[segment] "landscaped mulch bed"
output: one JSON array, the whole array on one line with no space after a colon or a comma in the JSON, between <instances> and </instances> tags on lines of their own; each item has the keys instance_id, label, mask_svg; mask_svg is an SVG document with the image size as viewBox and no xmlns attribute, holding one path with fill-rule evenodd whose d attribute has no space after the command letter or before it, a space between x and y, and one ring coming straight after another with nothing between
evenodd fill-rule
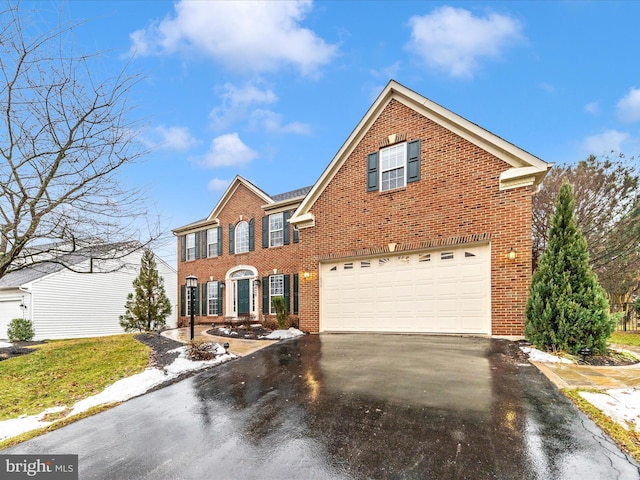
<instances>
[{"instance_id":1,"label":"landscaped mulch bed","mask_svg":"<svg viewBox=\"0 0 640 480\"><path fill-rule=\"evenodd\" d=\"M230 327L222 326L213 328L207 331L207 334L216 336L241 339L260 340L264 340L262 337L269 335L273 331L261 325L255 324L249 327L242 325Z\"/></svg>"},{"instance_id":2,"label":"landscaped mulch bed","mask_svg":"<svg viewBox=\"0 0 640 480\"><path fill-rule=\"evenodd\" d=\"M608 355L597 355L585 356L584 361L580 357L579 364L593 366L625 366L640 363L639 359L633 358L628 355L614 351L610 351Z\"/></svg>"},{"instance_id":3,"label":"landscaped mulch bed","mask_svg":"<svg viewBox=\"0 0 640 480\"><path fill-rule=\"evenodd\" d=\"M34 350L28 347L35 345L45 343L41 341L31 341L29 342L16 342L11 345L13 346L0 348L0 361L10 358L27 354L32 353Z\"/></svg>"},{"instance_id":4,"label":"landscaped mulch bed","mask_svg":"<svg viewBox=\"0 0 640 480\"><path fill-rule=\"evenodd\" d=\"M182 343L177 341L163 336L157 333L141 333L133 336L138 341L148 346L152 349L149 365L155 367L165 367L171 364L176 359L179 354L176 352L168 353L172 350L185 345Z\"/></svg>"}]
</instances>

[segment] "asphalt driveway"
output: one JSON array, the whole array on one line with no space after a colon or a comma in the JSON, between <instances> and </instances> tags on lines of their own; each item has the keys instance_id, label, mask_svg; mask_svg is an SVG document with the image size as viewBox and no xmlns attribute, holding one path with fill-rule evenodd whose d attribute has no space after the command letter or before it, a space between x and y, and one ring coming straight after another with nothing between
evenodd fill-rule
<instances>
[{"instance_id":1,"label":"asphalt driveway","mask_svg":"<svg viewBox=\"0 0 640 480\"><path fill-rule=\"evenodd\" d=\"M640 479L639 466L611 442L590 420L574 408L536 368L518 359L510 342L493 339L427 336L353 335L315 335L281 342L166 388L137 398L110 410L12 448L1 453L79 454L80 479L329 479Z\"/></svg>"}]
</instances>

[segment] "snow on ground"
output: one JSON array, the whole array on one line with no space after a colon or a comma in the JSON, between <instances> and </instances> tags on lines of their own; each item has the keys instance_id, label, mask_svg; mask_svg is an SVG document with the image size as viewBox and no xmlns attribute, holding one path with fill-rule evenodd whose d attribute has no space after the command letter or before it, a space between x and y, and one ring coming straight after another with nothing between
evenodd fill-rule
<instances>
[{"instance_id":1,"label":"snow on ground","mask_svg":"<svg viewBox=\"0 0 640 480\"><path fill-rule=\"evenodd\" d=\"M593 392L579 391L580 395L594 406L600 410L606 415L626 429L631 425L635 428L640 428L640 389L630 388L623 389L610 389L599 392ZM549 363L574 363L571 360L553 355L536 349L531 347L520 347L523 352L529 354L529 360L536 362Z\"/></svg>"},{"instance_id":2,"label":"snow on ground","mask_svg":"<svg viewBox=\"0 0 640 480\"><path fill-rule=\"evenodd\" d=\"M581 396L612 419L628 430L630 424L635 428L640 427L640 389L626 388L628 389L611 389L601 392L580 392Z\"/></svg>"},{"instance_id":3,"label":"snow on ground","mask_svg":"<svg viewBox=\"0 0 640 480\"><path fill-rule=\"evenodd\" d=\"M546 363L575 363L571 361L571 360L547 353L536 349L532 347L522 346L521 349L524 353L528 354L530 362L531 361Z\"/></svg>"},{"instance_id":4,"label":"snow on ground","mask_svg":"<svg viewBox=\"0 0 640 480\"><path fill-rule=\"evenodd\" d=\"M95 406L124 401L143 394L153 388L164 383L172 380L185 373L200 370L226 362L237 356L226 352L222 346L215 344L217 355L215 359L206 361L192 361L187 358L185 346L174 349L180 354L173 363L162 370L158 368L148 368L138 374L120 380L111 385L99 394L81 400L74 405L66 416L67 417L81 413ZM0 422L0 441L16 436L29 431L47 426L54 422L45 420L46 415L63 411L67 407L54 407L39 414L30 416L24 415L20 417Z\"/></svg>"},{"instance_id":5,"label":"snow on ground","mask_svg":"<svg viewBox=\"0 0 640 480\"><path fill-rule=\"evenodd\" d=\"M294 338L305 334L303 332L293 327L292 327L287 330L275 330L268 335L259 337L262 339L285 339Z\"/></svg>"}]
</instances>

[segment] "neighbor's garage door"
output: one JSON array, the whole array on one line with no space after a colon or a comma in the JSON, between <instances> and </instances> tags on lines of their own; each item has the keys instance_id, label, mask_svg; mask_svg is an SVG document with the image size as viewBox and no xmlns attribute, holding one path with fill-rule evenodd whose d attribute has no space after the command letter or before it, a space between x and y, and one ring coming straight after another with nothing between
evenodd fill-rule
<instances>
[{"instance_id":1,"label":"neighbor's garage door","mask_svg":"<svg viewBox=\"0 0 640 480\"><path fill-rule=\"evenodd\" d=\"M414 332L490 334L490 247L486 245L418 253L402 254L321 264L321 292L320 331Z\"/></svg>"},{"instance_id":2,"label":"neighbor's garage door","mask_svg":"<svg viewBox=\"0 0 640 480\"><path fill-rule=\"evenodd\" d=\"M22 318L23 314L21 307L20 309L21 299L6 299L4 300L0 300L0 339L7 339L7 328L11 320L15 318Z\"/></svg>"}]
</instances>

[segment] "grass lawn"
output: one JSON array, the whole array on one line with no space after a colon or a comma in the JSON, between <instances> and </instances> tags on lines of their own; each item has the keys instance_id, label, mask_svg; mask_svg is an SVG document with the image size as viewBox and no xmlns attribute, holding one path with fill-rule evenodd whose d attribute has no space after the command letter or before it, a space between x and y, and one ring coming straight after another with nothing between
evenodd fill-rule
<instances>
[{"instance_id":1,"label":"grass lawn","mask_svg":"<svg viewBox=\"0 0 640 480\"><path fill-rule=\"evenodd\" d=\"M125 334L105 337L52 341L36 346L34 353L8 359L0 362L0 421L20 416L37 414L48 408L56 406L71 406L79 400L98 393L118 380L143 371L148 364L150 349L134 339L132 335Z\"/></svg>"},{"instance_id":2,"label":"grass lawn","mask_svg":"<svg viewBox=\"0 0 640 480\"><path fill-rule=\"evenodd\" d=\"M621 332L615 332L611 335L609 339L609 343L611 343L623 345L640 346L640 333L630 332Z\"/></svg>"}]
</instances>

